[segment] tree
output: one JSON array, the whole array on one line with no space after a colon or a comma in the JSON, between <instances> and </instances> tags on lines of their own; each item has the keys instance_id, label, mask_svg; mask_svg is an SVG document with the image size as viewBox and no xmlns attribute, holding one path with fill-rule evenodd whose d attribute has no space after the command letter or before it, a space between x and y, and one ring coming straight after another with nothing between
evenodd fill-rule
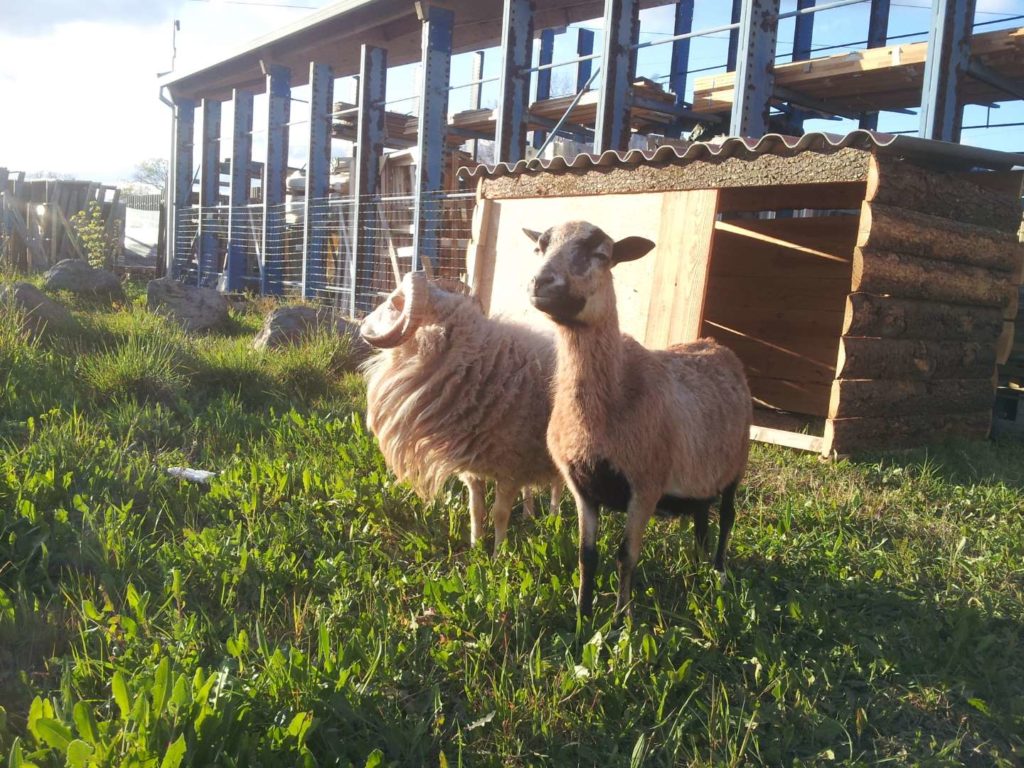
<instances>
[{"instance_id":1,"label":"tree","mask_svg":"<svg viewBox=\"0 0 1024 768\"><path fill-rule=\"evenodd\" d=\"M150 158L137 164L132 176L132 180L138 182L150 185L161 190L165 188L168 177L168 163L166 159L162 158Z\"/></svg>"}]
</instances>

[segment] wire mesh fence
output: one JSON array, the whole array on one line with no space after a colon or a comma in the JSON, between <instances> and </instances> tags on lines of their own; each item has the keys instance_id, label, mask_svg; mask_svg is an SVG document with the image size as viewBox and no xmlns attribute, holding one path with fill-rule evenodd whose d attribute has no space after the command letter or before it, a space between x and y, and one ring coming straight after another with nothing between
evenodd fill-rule
<instances>
[{"instance_id":1,"label":"wire mesh fence","mask_svg":"<svg viewBox=\"0 0 1024 768\"><path fill-rule=\"evenodd\" d=\"M471 235L474 194L442 192L421 196L418 219L415 196L334 197L305 201L300 197L265 209L262 205L193 207L178 210L175 222L173 275L182 281L223 290L229 287L258 293L301 297L334 307L356 318L372 310L416 264L436 276L458 278L466 273L465 258ZM416 226L421 233L421 253L412 253ZM230 269L235 280L227 280Z\"/></svg>"}]
</instances>

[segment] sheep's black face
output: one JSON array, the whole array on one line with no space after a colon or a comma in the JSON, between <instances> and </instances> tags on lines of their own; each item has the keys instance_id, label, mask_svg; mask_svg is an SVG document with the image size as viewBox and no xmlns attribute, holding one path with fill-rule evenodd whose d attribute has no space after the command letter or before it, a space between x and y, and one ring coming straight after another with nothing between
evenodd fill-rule
<instances>
[{"instance_id":1,"label":"sheep's black face","mask_svg":"<svg viewBox=\"0 0 1024 768\"><path fill-rule=\"evenodd\" d=\"M544 258L544 264L530 283L530 297L533 305L559 323L567 325L584 325L599 321L615 303L610 270L616 263L640 257L653 247L653 242L642 238L627 238L617 243L598 227L586 222L568 222L550 228L542 233L523 230L536 244L536 252Z\"/></svg>"}]
</instances>

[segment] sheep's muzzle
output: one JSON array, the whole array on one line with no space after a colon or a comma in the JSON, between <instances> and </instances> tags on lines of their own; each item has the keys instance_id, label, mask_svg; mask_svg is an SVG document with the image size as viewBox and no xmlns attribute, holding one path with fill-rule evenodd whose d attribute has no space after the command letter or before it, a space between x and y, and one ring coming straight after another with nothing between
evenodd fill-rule
<instances>
[{"instance_id":1,"label":"sheep's muzzle","mask_svg":"<svg viewBox=\"0 0 1024 768\"><path fill-rule=\"evenodd\" d=\"M586 305L586 299L572 293L565 281L541 271L530 283L530 300L534 307L548 315L558 323L569 323L573 321Z\"/></svg>"}]
</instances>

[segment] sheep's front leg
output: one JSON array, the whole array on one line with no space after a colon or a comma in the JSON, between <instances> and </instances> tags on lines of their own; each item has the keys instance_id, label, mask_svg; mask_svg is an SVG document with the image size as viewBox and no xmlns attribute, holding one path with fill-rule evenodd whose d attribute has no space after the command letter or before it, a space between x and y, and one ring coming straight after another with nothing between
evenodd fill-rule
<instances>
[{"instance_id":1,"label":"sheep's front leg","mask_svg":"<svg viewBox=\"0 0 1024 768\"><path fill-rule=\"evenodd\" d=\"M494 549L495 555L506 537L512 506L520 488L505 482L497 482L495 488L495 499L492 509L492 516L495 530Z\"/></svg>"},{"instance_id":2,"label":"sheep's front leg","mask_svg":"<svg viewBox=\"0 0 1024 768\"><path fill-rule=\"evenodd\" d=\"M564 488L563 480L559 479L552 482L551 487L551 497L549 513L552 514L556 514L559 510L561 498Z\"/></svg>"},{"instance_id":3,"label":"sheep's front leg","mask_svg":"<svg viewBox=\"0 0 1024 768\"><path fill-rule=\"evenodd\" d=\"M486 518L486 508L485 503L486 487L483 479L472 475L465 474L460 477L468 489L469 497L469 505L471 516L471 544L475 545L482 540Z\"/></svg>"},{"instance_id":4,"label":"sheep's front leg","mask_svg":"<svg viewBox=\"0 0 1024 768\"><path fill-rule=\"evenodd\" d=\"M531 518L535 517L535 495L533 489L528 486L524 486L522 491L523 503L523 513L524 517Z\"/></svg>"},{"instance_id":5,"label":"sheep's front leg","mask_svg":"<svg viewBox=\"0 0 1024 768\"><path fill-rule=\"evenodd\" d=\"M619 580L619 586L615 612L620 616L624 611L630 614L633 579L640 552L647 523L654 512L656 502L641 498L633 498L628 507L624 535L618 551L617 559Z\"/></svg>"},{"instance_id":6,"label":"sheep's front leg","mask_svg":"<svg viewBox=\"0 0 1024 768\"><path fill-rule=\"evenodd\" d=\"M598 559L597 541L598 527L598 507L576 493L574 488L574 495L578 511L579 533L579 556L580 582L578 600L580 614L584 616L591 616L593 609L593 597Z\"/></svg>"}]
</instances>

